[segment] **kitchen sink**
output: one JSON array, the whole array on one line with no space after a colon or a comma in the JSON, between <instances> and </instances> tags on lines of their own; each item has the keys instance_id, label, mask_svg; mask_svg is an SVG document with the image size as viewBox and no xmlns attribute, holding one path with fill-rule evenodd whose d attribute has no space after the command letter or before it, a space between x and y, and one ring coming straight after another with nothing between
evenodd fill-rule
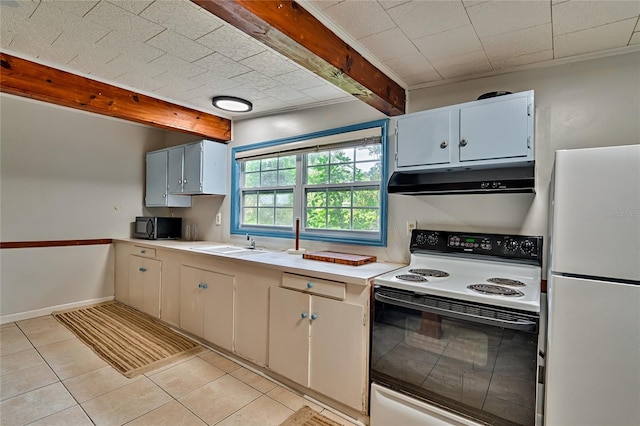
<instances>
[{"instance_id":1,"label":"kitchen sink","mask_svg":"<svg viewBox=\"0 0 640 426\"><path fill-rule=\"evenodd\" d=\"M192 247L191 250L201 252L231 256L243 256L247 255L264 253L267 251L260 249L253 249L245 247L234 246L226 245L217 245L219 246L214 246Z\"/></svg>"}]
</instances>

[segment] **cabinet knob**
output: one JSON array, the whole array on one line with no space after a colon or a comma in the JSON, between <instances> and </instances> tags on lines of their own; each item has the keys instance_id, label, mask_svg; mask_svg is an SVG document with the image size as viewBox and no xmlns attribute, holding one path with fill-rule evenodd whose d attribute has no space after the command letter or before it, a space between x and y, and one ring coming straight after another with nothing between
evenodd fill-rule
<instances>
[{"instance_id":1,"label":"cabinet knob","mask_svg":"<svg viewBox=\"0 0 640 426\"><path fill-rule=\"evenodd\" d=\"M312 282L308 282L307 284L307 288L311 288L313 287L313 283Z\"/></svg>"},{"instance_id":2,"label":"cabinet knob","mask_svg":"<svg viewBox=\"0 0 640 426\"><path fill-rule=\"evenodd\" d=\"M140 253L142 254L146 253L146 250L141 250Z\"/></svg>"},{"instance_id":3,"label":"cabinet knob","mask_svg":"<svg viewBox=\"0 0 640 426\"><path fill-rule=\"evenodd\" d=\"M469 142L465 139L461 139L460 144L461 147L463 147L467 145L468 143Z\"/></svg>"},{"instance_id":4,"label":"cabinet knob","mask_svg":"<svg viewBox=\"0 0 640 426\"><path fill-rule=\"evenodd\" d=\"M164 193L162 197L164 198L168 197L167 196L166 192L165 195Z\"/></svg>"},{"instance_id":5,"label":"cabinet knob","mask_svg":"<svg viewBox=\"0 0 640 426\"><path fill-rule=\"evenodd\" d=\"M441 142L440 147L441 149L445 149L448 145L448 141L444 140L446 141Z\"/></svg>"},{"instance_id":6,"label":"cabinet knob","mask_svg":"<svg viewBox=\"0 0 640 426\"><path fill-rule=\"evenodd\" d=\"M182 184L182 179L178 179L178 184Z\"/></svg>"},{"instance_id":7,"label":"cabinet knob","mask_svg":"<svg viewBox=\"0 0 640 426\"><path fill-rule=\"evenodd\" d=\"M140 267L139 270L140 272L144 272L148 269L141 267Z\"/></svg>"},{"instance_id":8,"label":"cabinet knob","mask_svg":"<svg viewBox=\"0 0 640 426\"><path fill-rule=\"evenodd\" d=\"M316 320L318 317L318 315L316 314L312 314L311 316L311 320Z\"/></svg>"},{"instance_id":9,"label":"cabinet knob","mask_svg":"<svg viewBox=\"0 0 640 426\"><path fill-rule=\"evenodd\" d=\"M187 179L184 179L183 182L183 184L187 184Z\"/></svg>"},{"instance_id":10,"label":"cabinet knob","mask_svg":"<svg viewBox=\"0 0 640 426\"><path fill-rule=\"evenodd\" d=\"M199 283L198 286L199 288L206 289L208 288L208 285L205 283Z\"/></svg>"},{"instance_id":11,"label":"cabinet knob","mask_svg":"<svg viewBox=\"0 0 640 426\"><path fill-rule=\"evenodd\" d=\"M301 313L301 318L304 319L308 317L308 314L306 312L302 312L304 313Z\"/></svg>"}]
</instances>

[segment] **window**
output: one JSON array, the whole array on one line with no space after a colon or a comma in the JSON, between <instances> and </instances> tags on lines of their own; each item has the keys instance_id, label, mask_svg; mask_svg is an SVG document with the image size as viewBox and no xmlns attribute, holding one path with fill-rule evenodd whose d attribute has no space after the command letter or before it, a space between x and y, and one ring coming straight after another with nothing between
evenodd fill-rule
<instances>
[{"instance_id":1,"label":"window","mask_svg":"<svg viewBox=\"0 0 640 426\"><path fill-rule=\"evenodd\" d=\"M387 119L309 135L247 146L233 148L232 215L232 233L259 235L275 237L294 238L296 219L300 218L300 239L306 239L382 246L386 244L386 193L384 185L387 175Z\"/></svg>"}]
</instances>

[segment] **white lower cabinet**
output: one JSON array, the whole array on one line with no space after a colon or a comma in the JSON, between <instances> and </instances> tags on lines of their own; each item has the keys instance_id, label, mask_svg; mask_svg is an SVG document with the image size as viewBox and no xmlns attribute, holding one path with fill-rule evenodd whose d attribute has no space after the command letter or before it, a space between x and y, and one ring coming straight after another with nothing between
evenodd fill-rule
<instances>
[{"instance_id":1,"label":"white lower cabinet","mask_svg":"<svg viewBox=\"0 0 640 426\"><path fill-rule=\"evenodd\" d=\"M270 291L269 354L269 368L295 382L360 411L364 410L366 391L366 366L365 341L363 337L366 332L364 307L349 303L274 286Z\"/></svg>"},{"instance_id":2,"label":"white lower cabinet","mask_svg":"<svg viewBox=\"0 0 640 426\"><path fill-rule=\"evenodd\" d=\"M180 327L185 330L222 348L232 351L234 334L233 316L235 276L233 276L183 265L181 269L180 292Z\"/></svg>"},{"instance_id":3,"label":"white lower cabinet","mask_svg":"<svg viewBox=\"0 0 640 426\"><path fill-rule=\"evenodd\" d=\"M161 261L145 257L134 255L128 255L128 281L129 292L128 303L133 307L139 310L160 319L161 268Z\"/></svg>"}]
</instances>

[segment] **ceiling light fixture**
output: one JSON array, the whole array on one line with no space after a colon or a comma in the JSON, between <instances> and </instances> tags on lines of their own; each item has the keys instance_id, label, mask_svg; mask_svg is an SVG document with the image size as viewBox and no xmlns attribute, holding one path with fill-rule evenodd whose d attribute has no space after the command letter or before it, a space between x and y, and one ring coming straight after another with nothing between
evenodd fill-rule
<instances>
[{"instance_id":1,"label":"ceiling light fixture","mask_svg":"<svg viewBox=\"0 0 640 426\"><path fill-rule=\"evenodd\" d=\"M212 98L212 102L213 106L226 111L237 112L247 112L251 111L253 107L252 103L246 100L237 97L227 96L217 96Z\"/></svg>"}]
</instances>

